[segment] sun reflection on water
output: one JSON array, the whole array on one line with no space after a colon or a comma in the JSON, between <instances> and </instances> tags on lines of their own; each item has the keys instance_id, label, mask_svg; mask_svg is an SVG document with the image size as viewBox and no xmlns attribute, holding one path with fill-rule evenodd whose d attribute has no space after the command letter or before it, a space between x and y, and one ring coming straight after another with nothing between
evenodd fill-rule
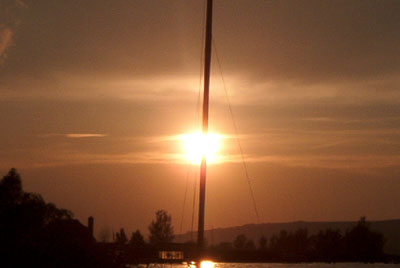
<instances>
[{"instance_id":1,"label":"sun reflection on water","mask_svg":"<svg viewBox=\"0 0 400 268\"><path fill-rule=\"evenodd\" d=\"M208 260L203 260L205 261L201 261L200 266L200 268L212 268L216 267L216 263L212 261Z\"/></svg>"}]
</instances>

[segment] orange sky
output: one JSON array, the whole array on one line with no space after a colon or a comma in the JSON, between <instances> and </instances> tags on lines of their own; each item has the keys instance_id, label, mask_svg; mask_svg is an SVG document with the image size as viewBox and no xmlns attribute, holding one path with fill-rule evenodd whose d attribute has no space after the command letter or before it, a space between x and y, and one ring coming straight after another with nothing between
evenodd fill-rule
<instances>
[{"instance_id":1,"label":"orange sky","mask_svg":"<svg viewBox=\"0 0 400 268\"><path fill-rule=\"evenodd\" d=\"M84 223L89 215L95 216L97 232L125 227L129 231L139 228L145 232L156 210L163 208L172 213L175 229L179 233L186 181L189 177L187 202L184 212L183 232L190 229L193 184L198 172L179 160L182 146L170 137L194 130L198 125L197 103L199 87L203 12L203 1L166 1L158 0L136 1L19 1L0 2L0 126L0 171L4 174L13 166L22 173L25 190L41 193L47 200L72 210ZM396 1L264 1L214 0L214 37L255 194L262 222L306 220L355 220L364 215L371 219L400 218L400 157L399 153L400 119L400 22L398 18L400 3ZM227 162L209 167L206 227L221 227L256 222L235 139L228 138L222 151ZM210 129L232 137L234 130L224 92L219 67L214 56L212 63Z\"/></svg>"}]
</instances>

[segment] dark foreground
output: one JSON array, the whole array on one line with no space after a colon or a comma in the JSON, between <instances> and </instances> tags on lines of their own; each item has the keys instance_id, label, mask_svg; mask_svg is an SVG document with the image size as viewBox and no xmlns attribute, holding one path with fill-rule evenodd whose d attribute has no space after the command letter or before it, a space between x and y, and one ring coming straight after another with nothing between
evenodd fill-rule
<instances>
[{"instance_id":1,"label":"dark foreground","mask_svg":"<svg viewBox=\"0 0 400 268\"><path fill-rule=\"evenodd\" d=\"M146 242L139 232L134 233L128 242L122 228L115 241L99 243L93 238L93 226L85 226L75 219L70 211L57 208L53 203L46 203L40 195L23 191L20 177L14 168L0 181L0 267L45 267L103 268L126 267L126 264L153 263L161 263L160 252L169 253L174 252L183 255L188 261L196 258L196 247L194 243L161 243L153 239ZM305 228L292 232L283 231L269 238L261 237L257 244L243 235L239 235L233 243L222 243L206 248L206 256L210 259L221 262L220 268L258 267L272 267L271 261L275 268L279 263L341 263L336 267L359 267L343 262L376 263L400 263L400 257L387 255L383 251L385 240L382 234L371 230L365 218L361 218L358 224L344 234L337 230L325 230L316 235L310 236ZM313 264L291 264L291 266L279 264L282 267L309 267Z\"/></svg>"}]
</instances>

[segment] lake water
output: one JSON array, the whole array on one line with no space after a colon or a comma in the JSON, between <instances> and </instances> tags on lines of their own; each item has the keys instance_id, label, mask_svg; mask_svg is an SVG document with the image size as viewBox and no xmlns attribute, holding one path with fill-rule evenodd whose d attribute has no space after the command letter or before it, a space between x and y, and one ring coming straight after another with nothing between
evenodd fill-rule
<instances>
[{"instance_id":1,"label":"lake water","mask_svg":"<svg viewBox=\"0 0 400 268\"><path fill-rule=\"evenodd\" d=\"M380 268L400 268L400 264L389 264L377 263L373 264L355 263L337 263L333 264L321 263L301 263L295 264L273 263L217 263L217 268L321 268ZM165 264L161 265L160 264L149 267L152 268L188 268L184 265L169 264Z\"/></svg>"},{"instance_id":2,"label":"lake water","mask_svg":"<svg viewBox=\"0 0 400 268\"><path fill-rule=\"evenodd\" d=\"M334 264L320 263L307 263L291 264L269 263L222 263L218 265L221 268L315 268L319 267L324 268L376 268L380 267L389 268L395 267L399 268L400 264L375 264L353 263L338 263Z\"/></svg>"}]
</instances>

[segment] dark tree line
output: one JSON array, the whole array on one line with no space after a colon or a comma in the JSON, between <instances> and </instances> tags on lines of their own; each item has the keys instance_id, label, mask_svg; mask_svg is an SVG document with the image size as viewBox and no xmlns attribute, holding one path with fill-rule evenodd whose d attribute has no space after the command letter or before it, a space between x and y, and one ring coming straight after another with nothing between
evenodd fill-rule
<instances>
[{"instance_id":1,"label":"dark tree line","mask_svg":"<svg viewBox=\"0 0 400 268\"><path fill-rule=\"evenodd\" d=\"M171 221L172 219L170 215L164 210L157 210L155 219L150 224L148 228L149 232L148 242L146 242L144 237L139 230L135 230L131 235L129 240L123 227L116 233L114 242L119 246L122 257L125 263L136 263L149 261L157 259L159 247L172 242L174 237L174 233Z\"/></svg>"},{"instance_id":2,"label":"dark tree line","mask_svg":"<svg viewBox=\"0 0 400 268\"><path fill-rule=\"evenodd\" d=\"M114 243L97 243L88 229L75 219L69 210L57 208L53 203L47 203L39 194L24 192L20 176L15 169L11 169L0 181L0 259L1 267L110 267L122 267L127 263L133 263L153 261L158 257L158 250L170 246L174 237L171 217L166 211L160 210L156 212L156 216L149 226L148 243L138 229L128 237L123 228L116 234ZM306 229L299 229L293 232L283 231L269 238L261 237L256 243L244 235L237 236L233 243L223 243L208 248L209 255L215 260L224 261L269 262L273 261L282 262L329 262L356 261L369 262L386 261L387 256L383 253L384 239L383 235L371 230L364 217L355 226L343 234L338 230L329 229L310 236ZM187 243L187 249L195 248L193 243Z\"/></svg>"},{"instance_id":3,"label":"dark tree line","mask_svg":"<svg viewBox=\"0 0 400 268\"><path fill-rule=\"evenodd\" d=\"M156 217L149 226L150 235L148 244L138 229L134 234L133 232L129 240L123 228L117 232L114 243L97 243L87 227L83 225L77 220L73 218L73 214L69 210L57 208L54 204L45 202L41 195L23 191L21 178L16 169L11 169L0 181L0 267L57 267L62 268L72 267L76 268L83 267L88 268L92 267L103 268L125 267L125 263L133 263L141 261L150 261L157 258L157 245L171 242L174 236L171 221L171 217L166 211L160 210L156 212Z\"/></svg>"},{"instance_id":4,"label":"dark tree line","mask_svg":"<svg viewBox=\"0 0 400 268\"><path fill-rule=\"evenodd\" d=\"M87 227L82 225L79 221L73 219L73 215L69 210L57 208L54 204L45 202L41 195L24 191L22 185L21 179L16 169L11 169L0 181L0 267L75 267L115 267L111 260L107 260L102 254L98 252L94 240Z\"/></svg>"},{"instance_id":5,"label":"dark tree line","mask_svg":"<svg viewBox=\"0 0 400 268\"><path fill-rule=\"evenodd\" d=\"M291 232L283 230L277 235L273 235L268 241L265 237L261 237L258 242L258 247L256 248L255 243L244 235L237 236L233 243L222 243L209 249L210 255L222 261L249 261L316 262L379 262L387 260L383 250L385 240L382 234L371 230L364 216L358 222L354 227L342 234L340 230L335 230L329 229L322 231L315 235L309 236L307 229L301 229Z\"/></svg>"}]
</instances>

